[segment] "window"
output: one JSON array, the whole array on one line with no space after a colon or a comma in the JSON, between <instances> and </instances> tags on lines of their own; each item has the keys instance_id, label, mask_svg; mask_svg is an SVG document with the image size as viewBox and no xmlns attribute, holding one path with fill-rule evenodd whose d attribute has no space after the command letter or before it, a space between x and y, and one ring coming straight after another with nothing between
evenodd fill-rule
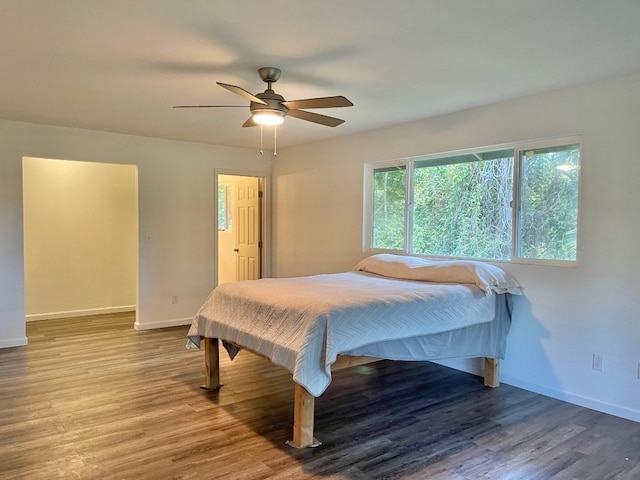
<instances>
[{"instance_id":1,"label":"window","mask_svg":"<svg viewBox=\"0 0 640 480\"><path fill-rule=\"evenodd\" d=\"M578 182L580 151L579 138L573 137L551 142L509 145L500 148L471 150L380 164L368 164L370 187L367 196L370 224L367 228L366 249L401 251L414 254L495 260L558 261L576 261L577 238Z\"/></svg>"},{"instance_id":2,"label":"window","mask_svg":"<svg viewBox=\"0 0 640 480\"><path fill-rule=\"evenodd\" d=\"M223 184L218 185L218 196L217 200L218 214L218 230L231 230L231 202L230 193L231 189L229 185Z\"/></svg>"},{"instance_id":3,"label":"window","mask_svg":"<svg viewBox=\"0 0 640 480\"><path fill-rule=\"evenodd\" d=\"M395 167L379 168L374 170L373 215L374 220L373 239L373 245L385 248L399 250L404 248L405 240L406 166L397 166Z\"/></svg>"},{"instance_id":4,"label":"window","mask_svg":"<svg viewBox=\"0 0 640 480\"><path fill-rule=\"evenodd\" d=\"M579 144L559 146L519 151L519 170L520 174L518 210L517 257L539 259L576 260L578 190Z\"/></svg>"}]
</instances>

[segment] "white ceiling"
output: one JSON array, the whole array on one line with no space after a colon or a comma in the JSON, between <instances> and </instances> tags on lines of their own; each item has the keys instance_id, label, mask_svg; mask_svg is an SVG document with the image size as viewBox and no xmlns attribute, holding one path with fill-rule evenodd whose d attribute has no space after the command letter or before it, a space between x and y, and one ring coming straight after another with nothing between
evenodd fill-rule
<instances>
[{"instance_id":1,"label":"white ceiling","mask_svg":"<svg viewBox=\"0 0 640 480\"><path fill-rule=\"evenodd\" d=\"M288 100L321 96L346 95L355 107L314 111L347 120L335 129L288 117L278 131L279 148L423 118L559 88L640 71L640 0L135 0L0 0L0 118L233 146L256 147L259 143L259 129L240 127L249 116L248 102L215 84L218 80L257 93L267 88L257 75L258 67L275 66L283 71L274 89ZM247 105L247 109L171 109L176 104Z\"/></svg>"}]
</instances>

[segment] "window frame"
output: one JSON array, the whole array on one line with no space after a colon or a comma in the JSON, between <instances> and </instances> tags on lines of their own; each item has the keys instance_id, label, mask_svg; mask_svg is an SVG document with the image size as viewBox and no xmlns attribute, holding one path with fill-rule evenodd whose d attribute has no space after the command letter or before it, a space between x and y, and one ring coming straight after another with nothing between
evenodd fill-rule
<instances>
[{"instance_id":1,"label":"window frame","mask_svg":"<svg viewBox=\"0 0 640 480\"><path fill-rule=\"evenodd\" d=\"M364 163L363 235L362 252L375 253L400 253L432 258L479 260L493 262L567 267L574 268L578 266L581 208L581 194L583 155L582 135L577 134L529 141L507 143L481 147L456 150L396 159ZM474 154L506 149L513 149L513 185L512 196L511 255L509 259L490 259L421 254L413 253L413 241L414 199L413 192L415 164L421 162L452 156ZM560 146L578 145L579 157L578 172L578 193L576 233L576 260L545 259L521 257L517 255L521 239L519 237L520 181L520 161L521 153L531 150ZM403 166L406 172L405 191L404 233L405 237L403 250L373 247L373 212L374 176L376 170Z\"/></svg>"}]
</instances>

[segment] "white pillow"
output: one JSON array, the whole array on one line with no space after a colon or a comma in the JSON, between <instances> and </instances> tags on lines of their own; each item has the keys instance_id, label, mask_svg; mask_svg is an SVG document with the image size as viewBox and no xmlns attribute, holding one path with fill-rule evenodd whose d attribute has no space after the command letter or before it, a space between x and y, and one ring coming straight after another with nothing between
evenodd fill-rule
<instances>
[{"instance_id":1,"label":"white pillow","mask_svg":"<svg viewBox=\"0 0 640 480\"><path fill-rule=\"evenodd\" d=\"M441 261L429 260L418 257L389 254L376 254L364 259L354 267L354 271L363 271L393 278L426 281L436 283L445 283L474 284L487 295L493 293L509 293L519 295L523 294L523 287L512 277L498 267L483 262L466 260L451 260Z\"/></svg>"}]
</instances>

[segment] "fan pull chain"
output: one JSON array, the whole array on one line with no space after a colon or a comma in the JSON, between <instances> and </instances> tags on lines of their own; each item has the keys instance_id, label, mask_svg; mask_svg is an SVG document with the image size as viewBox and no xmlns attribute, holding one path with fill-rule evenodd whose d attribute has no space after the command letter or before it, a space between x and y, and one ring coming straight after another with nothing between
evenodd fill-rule
<instances>
[{"instance_id":1,"label":"fan pull chain","mask_svg":"<svg viewBox=\"0 0 640 480\"><path fill-rule=\"evenodd\" d=\"M263 155L263 127L264 126L260 125L260 155Z\"/></svg>"},{"instance_id":2,"label":"fan pull chain","mask_svg":"<svg viewBox=\"0 0 640 480\"><path fill-rule=\"evenodd\" d=\"M260 155L264 155L263 148L264 141L263 136L263 125L260 125ZM274 150L273 155L277 157L277 126L274 126Z\"/></svg>"}]
</instances>

